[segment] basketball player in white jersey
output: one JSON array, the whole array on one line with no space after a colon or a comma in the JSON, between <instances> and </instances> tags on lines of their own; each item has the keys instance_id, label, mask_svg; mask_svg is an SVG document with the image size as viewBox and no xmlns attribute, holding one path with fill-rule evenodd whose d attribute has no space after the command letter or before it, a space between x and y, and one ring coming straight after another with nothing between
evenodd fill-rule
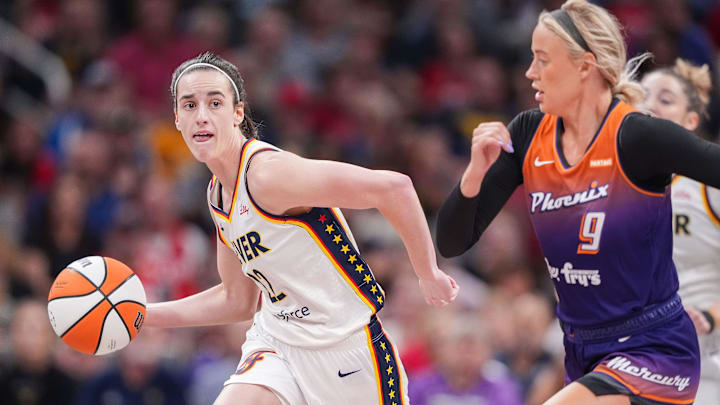
<instances>
[{"instance_id":1,"label":"basketball player in white jersey","mask_svg":"<svg viewBox=\"0 0 720 405\"><path fill-rule=\"evenodd\" d=\"M238 369L227 381L215 404L293 404L394 405L407 404L407 379L396 348L388 338L376 315L385 302L385 295L362 256L338 207L355 209L378 208L403 240L428 305L445 305L454 299L459 289L453 280L437 267L435 252L422 208L409 178L399 173L367 169L338 162L305 159L256 139L256 130L248 114L242 80L236 66L208 52L184 63L174 73L171 86L176 124L194 157L207 165L213 174L207 192L210 211L217 229L217 265L222 282L213 288L180 300L148 305L146 326L172 327L224 324L253 318ZM258 310L258 295L263 296Z\"/></svg>"},{"instance_id":2,"label":"basketball player in white jersey","mask_svg":"<svg viewBox=\"0 0 720 405\"><path fill-rule=\"evenodd\" d=\"M699 337L701 353L701 378L695 402L696 405L720 405L720 331L720 279L720 190L708 186L683 176L676 175L673 179L671 188L673 215L673 259L677 267L680 285L679 292L687 311L694 323ZM649 73L641 80L645 93L644 107L657 117L673 121L691 131L695 130L706 113L711 85L711 77L707 65L698 68L679 58L672 68L662 68Z\"/></svg>"}]
</instances>

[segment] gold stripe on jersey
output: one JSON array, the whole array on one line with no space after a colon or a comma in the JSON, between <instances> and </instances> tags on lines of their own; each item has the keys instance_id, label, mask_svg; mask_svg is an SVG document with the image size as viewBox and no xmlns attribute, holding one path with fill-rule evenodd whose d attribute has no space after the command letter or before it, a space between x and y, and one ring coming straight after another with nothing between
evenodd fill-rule
<instances>
[{"instance_id":1,"label":"gold stripe on jersey","mask_svg":"<svg viewBox=\"0 0 720 405\"><path fill-rule=\"evenodd\" d=\"M214 214L228 222L231 222L232 215L235 204L237 199L238 193L238 188L241 176L242 171L244 167L244 162L246 157L246 153L249 149L249 145L255 141L255 139L248 139L243 145L241 149L240 162L237 175L236 180L233 191L232 199L229 211L227 213L217 207L211 203L212 210ZM214 174L210 186L211 188L214 187L217 182L216 176Z\"/></svg>"},{"instance_id":2,"label":"gold stripe on jersey","mask_svg":"<svg viewBox=\"0 0 720 405\"><path fill-rule=\"evenodd\" d=\"M232 250L232 248L228 242L227 242L222 233L220 229L217 228L217 224L216 226L216 229L218 236L223 244L224 244L229 248Z\"/></svg>"},{"instance_id":3,"label":"gold stripe on jersey","mask_svg":"<svg viewBox=\"0 0 720 405\"><path fill-rule=\"evenodd\" d=\"M707 185L701 183L701 194L704 207L708 216L715 225L720 227L720 219L717 214L713 209L709 202L708 192Z\"/></svg>"},{"instance_id":4,"label":"gold stripe on jersey","mask_svg":"<svg viewBox=\"0 0 720 405\"><path fill-rule=\"evenodd\" d=\"M369 326L365 326L365 330L368 342L368 346L373 367L373 371L375 376L375 380L377 384L378 404L383 404L382 384L379 372L379 367L377 359L377 354L373 345L372 338Z\"/></svg>"},{"instance_id":5,"label":"gold stripe on jersey","mask_svg":"<svg viewBox=\"0 0 720 405\"><path fill-rule=\"evenodd\" d=\"M368 344L378 388L379 404L384 405L405 405L404 385L402 379L402 370L397 353L385 333L379 320L374 315L369 323L365 328Z\"/></svg>"},{"instance_id":6,"label":"gold stripe on jersey","mask_svg":"<svg viewBox=\"0 0 720 405\"><path fill-rule=\"evenodd\" d=\"M346 222L339 209L334 207L331 207L330 209L338 220L338 222L342 227L349 240L351 241L354 247L358 252L359 254L359 248L358 248L353 236L349 229L349 227L346 223Z\"/></svg>"}]
</instances>

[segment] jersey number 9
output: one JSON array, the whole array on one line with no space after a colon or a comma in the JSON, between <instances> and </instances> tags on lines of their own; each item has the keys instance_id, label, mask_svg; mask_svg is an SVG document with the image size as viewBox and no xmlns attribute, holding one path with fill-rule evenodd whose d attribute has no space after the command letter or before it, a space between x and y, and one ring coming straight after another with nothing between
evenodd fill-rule
<instances>
[{"instance_id":1,"label":"jersey number 9","mask_svg":"<svg viewBox=\"0 0 720 405\"><path fill-rule=\"evenodd\" d=\"M605 212L587 212L582 219L580 227L579 238L581 242L578 246L577 253L580 254L597 254L599 250L600 239L605 218Z\"/></svg>"}]
</instances>

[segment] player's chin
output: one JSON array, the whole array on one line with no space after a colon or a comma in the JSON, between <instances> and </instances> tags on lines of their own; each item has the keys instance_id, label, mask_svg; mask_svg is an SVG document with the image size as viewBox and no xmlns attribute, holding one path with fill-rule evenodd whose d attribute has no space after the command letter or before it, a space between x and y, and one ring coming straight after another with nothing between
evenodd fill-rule
<instances>
[{"instance_id":1,"label":"player's chin","mask_svg":"<svg viewBox=\"0 0 720 405\"><path fill-rule=\"evenodd\" d=\"M200 147L191 147L190 149L191 153L195 159L199 162L203 163L207 163L212 160L214 155L213 151L208 148Z\"/></svg>"}]
</instances>

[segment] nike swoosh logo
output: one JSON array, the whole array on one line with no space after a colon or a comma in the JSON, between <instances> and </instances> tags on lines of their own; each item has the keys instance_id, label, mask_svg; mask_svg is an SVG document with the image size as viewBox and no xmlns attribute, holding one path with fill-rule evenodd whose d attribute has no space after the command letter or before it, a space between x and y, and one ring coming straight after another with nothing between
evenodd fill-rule
<instances>
[{"instance_id":1,"label":"nike swoosh logo","mask_svg":"<svg viewBox=\"0 0 720 405\"><path fill-rule=\"evenodd\" d=\"M341 370L338 370L338 375L341 379L342 378L352 374L360 371L359 369L357 370L346 373L342 373Z\"/></svg>"},{"instance_id":2,"label":"nike swoosh logo","mask_svg":"<svg viewBox=\"0 0 720 405\"><path fill-rule=\"evenodd\" d=\"M554 161L553 160L547 161L540 161L538 157L537 156L533 164L537 167L539 167L545 165L554 163Z\"/></svg>"}]
</instances>

